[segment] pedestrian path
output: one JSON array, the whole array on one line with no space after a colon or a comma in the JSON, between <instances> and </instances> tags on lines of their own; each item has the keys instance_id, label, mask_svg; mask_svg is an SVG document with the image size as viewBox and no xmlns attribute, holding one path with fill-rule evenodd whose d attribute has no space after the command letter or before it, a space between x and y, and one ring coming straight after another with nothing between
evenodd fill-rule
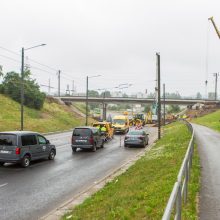
<instances>
[{"instance_id":1,"label":"pedestrian path","mask_svg":"<svg viewBox=\"0 0 220 220\"><path fill-rule=\"evenodd\" d=\"M193 125L195 132L196 140L200 157L201 169L201 186L199 202L199 218L202 220L220 220L220 133L214 131L206 127L194 124Z\"/></svg>"}]
</instances>

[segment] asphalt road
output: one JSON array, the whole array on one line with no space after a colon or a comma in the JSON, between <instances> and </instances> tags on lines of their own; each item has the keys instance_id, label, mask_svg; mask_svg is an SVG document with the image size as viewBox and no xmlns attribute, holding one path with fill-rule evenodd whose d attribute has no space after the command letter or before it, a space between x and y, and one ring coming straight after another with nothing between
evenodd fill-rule
<instances>
[{"instance_id":1,"label":"asphalt road","mask_svg":"<svg viewBox=\"0 0 220 220\"><path fill-rule=\"evenodd\" d=\"M112 171L143 150L143 148L128 148L120 147L120 136L123 144L123 136L119 135L115 135L114 139L105 145L105 147L94 152L84 151L79 151L75 154L72 154L70 143L71 132L68 132L59 134L46 136L57 148L57 155L54 161L43 160L31 163L31 166L25 169L15 164L7 164L3 167L0 167L0 219L3 220L27 220L38 219L90 186L90 184L101 179ZM156 128L147 128L151 144L156 137Z\"/></svg>"},{"instance_id":2,"label":"asphalt road","mask_svg":"<svg viewBox=\"0 0 220 220\"><path fill-rule=\"evenodd\" d=\"M196 136L196 140L198 147L200 157L201 167L202 167L201 172L201 186L199 202L199 218L202 220L220 220L220 133L214 131L206 127L198 125L193 124L195 131Z\"/></svg>"}]
</instances>

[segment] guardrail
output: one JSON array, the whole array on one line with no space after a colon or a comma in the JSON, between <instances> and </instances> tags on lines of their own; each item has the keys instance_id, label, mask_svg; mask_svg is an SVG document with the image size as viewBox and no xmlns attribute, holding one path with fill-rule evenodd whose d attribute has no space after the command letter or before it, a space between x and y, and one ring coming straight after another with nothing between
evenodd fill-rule
<instances>
[{"instance_id":1,"label":"guardrail","mask_svg":"<svg viewBox=\"0 0 220 220\"><path fill-rule=\"evenodd\" d=\"M194 148L194 132L193 128L191 124L187 122L185 122L192 134L192 136L188 146L188 148L183 161L177 177L177 181L175 183L169 199L163 216L161 220L168 220L170 219L172 214L174 213L174 219L177 220L181 220L182 203L186 203L187 202L188 184L190 177L190 169L192 165L192 160Z\"/></svg>"}]
</instances>

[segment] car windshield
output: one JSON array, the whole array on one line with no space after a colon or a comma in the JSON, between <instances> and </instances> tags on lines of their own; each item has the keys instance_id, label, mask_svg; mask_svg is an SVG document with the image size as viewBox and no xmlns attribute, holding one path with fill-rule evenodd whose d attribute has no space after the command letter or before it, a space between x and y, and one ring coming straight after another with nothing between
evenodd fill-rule
<instances>
[{"instance_id":1,"label":"car windshield","mask_svg":"<svg viewBox=\"0 0 220 220\"><path fill-rule=\"evenodd\" d=\"M17 142L16 135L10 134L0 134L0 145L15 146L16 146Z\"/></svg>"},{"instance_id":2,"label":"car windshield","mask_svg":"<svg viewBox=\"0 0 220 220\"><path fill-rule=\"evenodd\" d=\"M125 120L121 119L114 119L113 122L113 124L117 124L124 125L125 124Z\"/></svg>"},{"instance_id":3,"label":"car windshield","mask_svg":"<svg viewBox=\"0 0 220 220\"><path fill-rule=\"evenodd\" d=\"M78 128L74 130L73 135L74 136L90 136L91 134L91 130L90 129L82 128Z\"/></svg>"},{"instance_id":4,"label":"car windshield","mask_svg":"<svg viewBox=\"0 0 220 220\"><path fill-rule=\"evenodd\" d=\"M134 130L136 131L131 131L127 134L130 135L143 135L143 131L140 131L136 130L138 131Z\"/></svg>"}]
</instances>

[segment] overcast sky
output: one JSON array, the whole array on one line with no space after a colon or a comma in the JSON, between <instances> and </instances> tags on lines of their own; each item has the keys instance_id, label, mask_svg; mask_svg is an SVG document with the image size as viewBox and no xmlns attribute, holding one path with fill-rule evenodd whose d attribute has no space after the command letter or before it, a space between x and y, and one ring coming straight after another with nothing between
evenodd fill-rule
<instances>
[{"instance_id":1,"label":"overcast sky","mask_svg":"<svg viewBox=\"0 0 220 220\"><path fill-rule=\"evenodd\" d=\"M47 84L50 77L52 86L57 88L57 81L56 70L61 69L62 90L66 90L66 84L72 85L72 80L74 80L78 92L85 92L86 76L101 74L101 77L89 79L89 89L110 88L123 83L133 83L131 87L124 91L129 93L148 90L148 92L154 92L156 73L156 51L161 54L161 73L162 83L166 83L167 92L178 92L182 95L195 95L198 91L205 95L205 80L208 79L208 92L214 91L214 80L213 73L220 72L220 42L211 23L208 23L208 17L213 16L218 27L220 28L220 1L210 0L166 0L107 0L21 0L17 1L7 0L0 0L0 24L1 29L0 46L19 53L22 47L26 48L43 43L47 43L45 47L36 48L25 52L25 56L56 69L53 70L26 60L31 66L40 68L49 72L47 72L31 68L34 76L40 84ZM20 57L0 48L0 63L5 71L20 71ZM10 60L5 55L15 60Z\"/></svg>"}]
</instances>

